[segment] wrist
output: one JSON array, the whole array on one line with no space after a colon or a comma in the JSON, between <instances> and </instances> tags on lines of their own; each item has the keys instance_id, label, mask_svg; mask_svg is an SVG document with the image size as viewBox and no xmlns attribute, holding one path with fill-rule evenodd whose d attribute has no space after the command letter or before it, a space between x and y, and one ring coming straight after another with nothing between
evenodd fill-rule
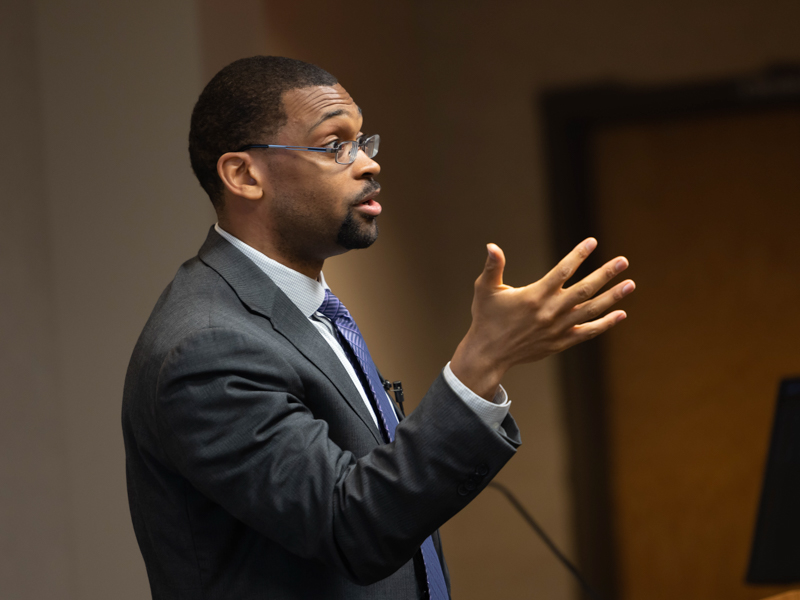
<instances>
[{"instance_id":1,"label":"wrist","mask_svg":"<svg viewBox=\"0 0 800 600\"><path fill-rule=\"evenodd\" d=\"M487 354L470 341L468 333L457 348L450 362L451 371L465 386L479 396L491 402L493 399L507 368L487 358Z\"/></svg>"}]
</instances>

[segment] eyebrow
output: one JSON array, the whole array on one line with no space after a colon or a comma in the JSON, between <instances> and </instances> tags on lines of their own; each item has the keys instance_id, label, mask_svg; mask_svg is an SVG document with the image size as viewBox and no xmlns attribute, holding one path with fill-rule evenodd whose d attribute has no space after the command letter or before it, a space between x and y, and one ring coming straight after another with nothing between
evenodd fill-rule
<instances>
[{"instance_id":1,"label":"eyebrow","mask_svg":"<svg viewBox=\"0 0 800 600\"><path fill-rule=\"evenodd\" d=\"M332 118L344 115L348 115L350 113L344 109L337 109L327 113L309 129L309 133L312 131L324 122ZM357 107L359 116L363 114L361 107Z\"/></svg>"}]
</instances>

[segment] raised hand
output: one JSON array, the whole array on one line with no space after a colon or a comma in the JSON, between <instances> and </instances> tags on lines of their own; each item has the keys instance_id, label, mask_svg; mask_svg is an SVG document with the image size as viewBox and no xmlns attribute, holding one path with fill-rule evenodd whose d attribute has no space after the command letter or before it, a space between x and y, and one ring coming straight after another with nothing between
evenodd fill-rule
<instances>
[{"instance_id":1,"label":"raised hand","mask_svg":"<svg viewBox=\"0 0 800 600\"><path fill-rule=\"evenodd\" d=\"M629 266L626 257L617 257L572 286L565 288L565 284L598 244L594 238L589 238L578 245L543 278L522 288L515 288L505 285L502 280L505 258L501 249L492 243L487 246L488 255L484 270L475 282L471 327L459 345L451 361L451 370L465 385L484 398L491 399L505 372L514 365L536 361L599 335L627 317L624 311L616 310L602 316L611 306L636 289L633 280L626 280L595 297L599 290Z\"/></svg>"}]
</instances>

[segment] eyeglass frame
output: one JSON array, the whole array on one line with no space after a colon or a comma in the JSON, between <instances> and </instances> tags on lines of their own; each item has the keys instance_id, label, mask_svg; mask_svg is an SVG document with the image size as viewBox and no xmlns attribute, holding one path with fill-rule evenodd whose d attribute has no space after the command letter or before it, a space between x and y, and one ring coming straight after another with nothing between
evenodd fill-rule
<instances>
[{"instance_id":1,"label":"eyeglass frame","mask_svg":"<svg viewBox=\"0 0 800 600\"><path fill-rule=\"evenodd\" d=\"M356 140L342 141L331 147L316 147L294 146L270 144L253 144L247 145L237 150L237 152L245 151L251 149L281 149L313 152L335 154L334 158L337 164L346 165L352 164L357 157L359 149L364 151L368 158L374 158L378 153L377 148L370 156L366 150L366 145L374 139L376 147L380 144L380 134L375 134L367 137L363 136ZM351 150L348 156L350 158L349 162L340 162L338 159L338 152L342 145L354 142L355 153Z\"/></svg>"}]
</instances>

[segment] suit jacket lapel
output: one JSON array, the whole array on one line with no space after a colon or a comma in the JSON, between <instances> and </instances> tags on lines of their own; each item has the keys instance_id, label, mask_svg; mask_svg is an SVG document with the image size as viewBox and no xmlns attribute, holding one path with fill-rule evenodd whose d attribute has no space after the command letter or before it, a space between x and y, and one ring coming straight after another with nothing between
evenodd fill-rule
<instances>
[{"instance_id":1,"label":"suit jacket lapel","mask_svg":"<svg viewBox=\"0 0 800 600\"><path fill-rule=\"evenodd\" d=\"M198 254L199 258L223 277L234 290L242 302L252 311L268 319L274 328L293 345L331 381L347 403L358 415L378 443L383 443L379 431L348 374L331 348L307 318L275 284L271 279L248 258L219 235L212 227L206 240Z\"/></svg>"}]
</instances>

